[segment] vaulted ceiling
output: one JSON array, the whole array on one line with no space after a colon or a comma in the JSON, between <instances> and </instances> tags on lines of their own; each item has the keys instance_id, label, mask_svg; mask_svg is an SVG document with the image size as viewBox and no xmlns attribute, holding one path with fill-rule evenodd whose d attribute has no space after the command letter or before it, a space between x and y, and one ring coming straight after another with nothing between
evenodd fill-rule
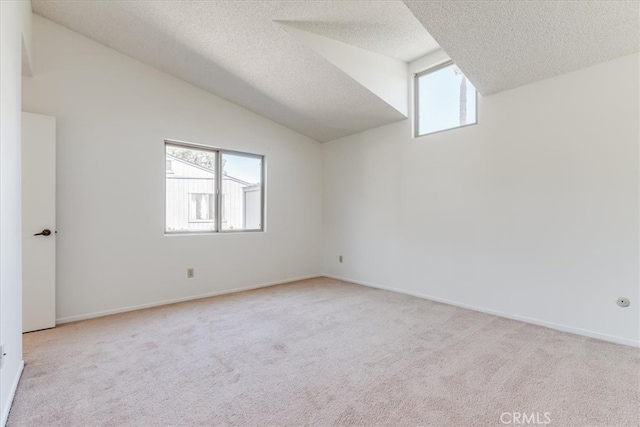
<instances>
[{"instance_id":1,"label":"vaulted ceiling","mask_svg":"<svg viewBox=\"0 0 640 427\"><path fill-rule=\"evenodd\" d=\"M213 93L319 141L326 141L405 119L407 102L392 97L394 91L407 98L406 86L396 85L399 76L406 75L407 63L442 47L484 96L639 51L640 3L636 1L337 1L165 1L129 0L120 1L32 0L34 12L110 47Z\"/></svg>"},{"instance_id":2,"label":"vaulted ceiling","mask_svg":"<svg viewBox=\"0 0 640 427\"><path fill-rule=\"evenodd\" d=\"M474 84L480 93L486 96L640 51L640 1L592 1L404 1L414 14L424 25L456 64Z\"/></svg>"},{"instance_id":3,"label":"vaulted ceiling","mask_svg":"<svg viewBox=\"0 0 640 427\"><path fill-rule=\"evenodd\" d=\"M319 141L327 141L406 118L405 114L390 105L331 63L284 28L282 23L403 61L411 60L437 48L437 44L402 2L294 1L37 1L32 2L34 12L110 47L202 88Z\"/></svg>"}]
</instances>

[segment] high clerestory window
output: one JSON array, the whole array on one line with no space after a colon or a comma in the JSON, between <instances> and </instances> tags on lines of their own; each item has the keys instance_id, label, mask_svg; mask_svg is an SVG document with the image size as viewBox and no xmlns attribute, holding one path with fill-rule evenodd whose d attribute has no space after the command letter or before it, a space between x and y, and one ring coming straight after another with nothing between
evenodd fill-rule
<instances>
[{"instance_id":1,"label":"high clerestory window","mask_svg":"<svg viewBox=\"0 0 640 427\"><path fill-rule=\"evenodd\" d=\"M170 141L165 141L165 234L230 232L237 231L264 231L264 156Z\"/></svg>"},{"instance_id":2,"label":"high clerestory window","mask_svg":"<svg viewBox=\"0 0 640 427\"><path fill-rule=\"evenodd\" d=\"M455 64L450 61L443 64L433 67L415 75L415 137L471 125L477 123L477 91Z\"/></svg>"}]
</instances>

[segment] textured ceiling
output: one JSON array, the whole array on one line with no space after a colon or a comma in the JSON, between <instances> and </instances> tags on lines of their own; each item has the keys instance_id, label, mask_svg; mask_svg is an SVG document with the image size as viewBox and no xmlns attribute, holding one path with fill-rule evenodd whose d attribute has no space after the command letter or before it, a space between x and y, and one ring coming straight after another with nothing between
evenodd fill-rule
<instances>
[{"instance_id":1,"label":"textured ceiling","mask_svg":"<svg viewBox=\"0 0 640 427\"><path fill-rule=\"evenodd\" d=\"M639 51L640 29L640 1L576 1L405 1L408 7L483 95L488 95L579 69Z\"/></svg>"},{"instance_id":2,"label":"textured ceiling","mask_svg":"<svg viewBox=\"0 0 640 427\"><path fill-rule=\"evenodd\" d=\"M406 62L410 62L426 54L439 49L439 45L406 7L384 5L386 16L382 17L377 16L379 5L372 7L365 4L370 2L356 2L361 4L362 9L351 22L309 20L305 21L281 21L282 23L298 29L314 33L382 54ZM398 27L401 22L402 27Z\"/></svg>"},{"instance_id":3,"label":"textured ceiling","mask_svg":"<svg viewBox=\"0 0 640 427\"><path fill-rule=\"evenodd\" d=\"M401 1L68 1L52 1L32 0L34 12L97 41L202 88L319 141L327 141L403 119L403 115L315 52L301 43L274 21L284 21L290 25L406 61L438 48L433 39Z\"/></svg>"}]
</instances>

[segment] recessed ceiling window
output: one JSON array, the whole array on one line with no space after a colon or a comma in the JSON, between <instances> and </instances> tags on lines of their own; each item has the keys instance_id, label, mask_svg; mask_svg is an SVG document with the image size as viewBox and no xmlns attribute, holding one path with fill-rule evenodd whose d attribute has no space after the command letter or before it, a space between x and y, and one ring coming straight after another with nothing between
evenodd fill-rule
<instances>
[{"instance_id":1,"label":"recessed ceiling window","mask_svg":"<svg viewBox=\"0 0 640 427\"><path fill-rule=\"evenodd\" d=\"M477 94L475 88L454 63L448 62L416 74L415 79L415 136L421 136L433 133L465 126L477 123Z\"/></svg>"},{"instance_id":2,"label":"recessed ceiling window","mask_svg":"<svg viewBox=\"0 0 640 427\"><path fill-rule=\"evenodd\" d=\"M191 145L167 141L165 146L166 168L165 186L166 194L165 219L165 233L201 233L243 231L264 231L264 156Z\"/></svg>"}]
</instances>

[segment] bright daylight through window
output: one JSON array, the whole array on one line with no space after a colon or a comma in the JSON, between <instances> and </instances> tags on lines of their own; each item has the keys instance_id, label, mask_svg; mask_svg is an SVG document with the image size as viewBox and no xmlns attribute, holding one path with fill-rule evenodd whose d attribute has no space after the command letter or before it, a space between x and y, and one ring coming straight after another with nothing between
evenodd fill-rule
<instances>
[{"instance_id":1,"label":"bright daylight through window","mask_svg":"<svg viewBox=\"0 0 640 427\"><path fill-rule=\"evenodd\" d=\"M477 123L477 94L475 88L452 62L448 62L437 67L432 68L416 75L415 80L415 137Z\"/></svg>"},{"instance_id":2,"label":"bright daylight through window","mask_svg":"<svg viewBox=\"0 0 640 427\"><path fill-rule=\"evenodd\" d=\"M264 203L263 194L264 156L167 142L165 146L165 184L166 188L165 233L198 233L244 231L263 231Z\"/></svg>"}]
</instances>

